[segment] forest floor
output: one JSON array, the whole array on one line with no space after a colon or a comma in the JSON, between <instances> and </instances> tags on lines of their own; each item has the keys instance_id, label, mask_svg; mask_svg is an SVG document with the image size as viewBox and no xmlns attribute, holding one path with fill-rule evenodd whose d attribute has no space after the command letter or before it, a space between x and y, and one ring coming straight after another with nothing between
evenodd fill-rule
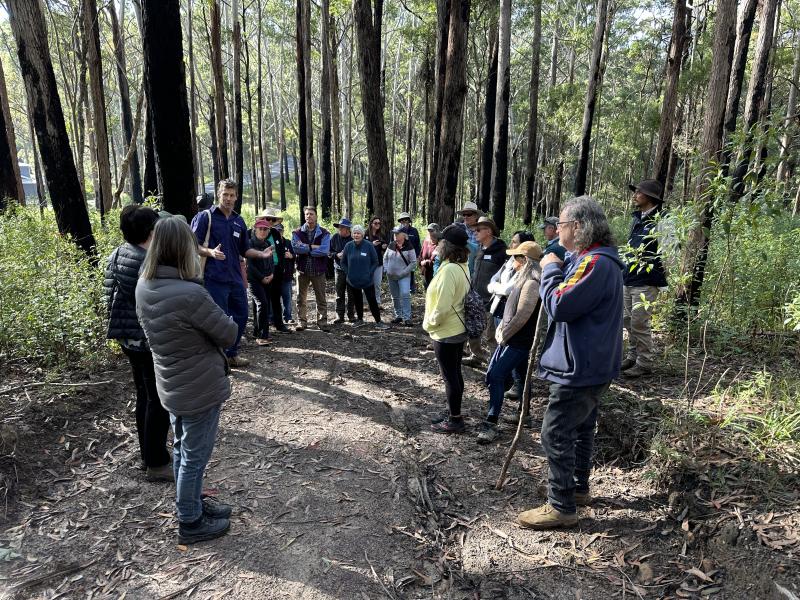
<instances>
[{"instance_id":1,"label":"forest floor","mask_svg":"<svg viewBox=\"0 0 800 600\"><path fill-rule=\"evenodd\" d=\"M69 372L56 381L93 384L68 387L41 384L43 373L22 363L4 364L0 400L0 598L241 598L245 599L470 598L545 599L670 598L792 599L800 595L800 517L797 479L754 460L741 448L713 434L702 438L678 433L673 426L684 388L683 364L665 362L651 380L614 382L600 417L591 507L580 509L580 527L569 531L532 532L516 525L517 513L545 501L536 490L545 470L538 435L547 389L538 381L533 389L534 430L527 430L501 492L493 488L514 431L507 426L497 444L478 446L474 432L488 397L479 371L465 367L468 434L448 437L429 432L430 416L445 409L442 386L428 339L420 327L376 332L370 323L362 329L340 324L329 334L315 330L276 336L277 344L265 349L246 342L244 353L253 364L232 374L234 394L224 407L218 438L207 474L206 489L236 507L228 536L189 547L177 545L172 485L147 482L138 467L132 387L125 358L114 361L102 372ZM703 411L703 397L732 364L707 362L696 406Z\"/></svg>"}]
</instances>

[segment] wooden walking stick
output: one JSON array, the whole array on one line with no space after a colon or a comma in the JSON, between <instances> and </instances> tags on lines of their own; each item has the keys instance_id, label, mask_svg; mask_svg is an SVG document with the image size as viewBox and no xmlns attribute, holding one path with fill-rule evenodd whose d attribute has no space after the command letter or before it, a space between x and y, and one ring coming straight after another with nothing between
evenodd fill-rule
<instances>
[{"instance_id":1,"label":"wooden walking stick","mask_svg":"<svg viewBox=\"0 0 800 600\"><path fill-rule=\"evenodd\" d=\"M522 409L520 413L516 432L503 464L501 471L495 486L495 490L502 490L506 474L520 439L523 427L523 424L529 413L531 390L531 381L533 370L536 360L537 349L540 333L541 322L545 312L542 307L542 300L539 301L533 344L530 351L528 364L525 377L525 381L523 395Z\"/></svg>"}]
</instances>

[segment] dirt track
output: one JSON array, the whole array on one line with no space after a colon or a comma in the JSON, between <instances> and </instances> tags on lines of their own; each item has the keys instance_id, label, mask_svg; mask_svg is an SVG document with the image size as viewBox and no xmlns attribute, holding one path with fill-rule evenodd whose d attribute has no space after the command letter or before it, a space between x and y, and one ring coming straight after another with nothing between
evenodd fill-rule
<instances>
[{"instance_id":1,"label":"dirt track","mask_svg":"<svg viewBox=\"0 0 800 600\"><path fill-rule=\"evenodd\" d=\"M592 481L596 504L582 511L579 530L543 533L522 530L514 523L518 512L543 502L535 490L544 470L536 431L525 438L501 493L492 489L512 434L507 428L496 445L477 446L473 432L453 438L430 433L429 418L445 406L435 361L420 327L376 333L371 324L359 329L343 324L328 334L315 330L278 336L274 348L244 347L252 367L233 372L234 396L225 406L206 487L236 507L229 536L187 548L176 546L171 486L146 482L138 468L129 374L122 360L91 379L113 383L95 387L22 391L13 395L12 409L25 417L16 422L19 437L13 473L1 462L7 482L14 481L0 543L23 556L0 564L0 596L18 597L237 598L579 598L588 599L656 597L779 598L774 582L798 593L797 545L769 551L746 520L716 518L735 508L736 499L712 506L704 496L658 493L645 461L652 436L658 433L661 399L678 393L681 382L665 369L650 385L633 389L614 385L598 432L598 467ZM479 372L466 368L465 413L474 427L488 398ZM776 508L770 521L799 529L797 512ZM534 388L534 416L540 420L544 387ZM756 494L746 481L740 499Z\"/></svg>"}]
</instances>

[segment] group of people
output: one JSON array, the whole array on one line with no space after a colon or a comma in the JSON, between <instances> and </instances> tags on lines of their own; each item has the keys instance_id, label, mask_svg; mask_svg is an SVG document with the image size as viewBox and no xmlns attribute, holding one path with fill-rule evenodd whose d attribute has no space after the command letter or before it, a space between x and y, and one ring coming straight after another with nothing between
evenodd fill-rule
<instances>
[{"instance_id":1,"label":"group of people","mask_svg":"<svg viewBox=\"0 0 800 600\"><path fill-rule=\"evenodd\" d=\"M249 363L238 351L248 320L248 304L253 302L253 332L257 345L270 344L270 323L277 332L302 331L308 327L308 287L312 286L316 300L316 325L329 332L325 287L329 261L333 262L336 296L336 325L348 318L354 326L363 325L364 297L378 329L389 329L381 316L381 282L387 276L394 312L393 325L412 326L411 296L418 270L426 292L422 327L429 335L444 384L448 410L431 421L432 432L448 434L467 430L461 410L464 387L462 365L485 366L489 399L487 413L478 428L478 443L495 441L501 416L517 423L529 358L539 327L543 341L536 376L550 382L550 397L540 435L549 463L548 504L519 516L522 526L537 528L569 526L577 522L575 506L590 502L588 483L598 402L621 366L623 309L631 340L627 368L636 377L650 372L653 357L649 329L649 304L635 302L640 297L650 298L660 282L637 278L623 289L623 277L662 268L651 232L662 195L645 181L635 188L634 203L642 210L635 215L630 244L641 246L640 267L630 269L618 255L602 208L588 196L567 202L559 218L548 217L541 226L546 242L543 249L527 231L516 231L507 247L494 222L469 201L460 211L460 220L442 229L432 222L423 241L405 212L387 237L380 217L372 217L366 229L344 218L337 222L334 236L318 223L315 207L305 207L303 224L285 238L281 217L268 211L258 216L251 230L235 211L236 183L228 179L218 184L217 203L197 213L192 222L141 206L127 206L121 213L120 226L125 242L109 256L104 283L109 310L108 338L117 340L131 365L136 392L136 420L142 467L148 480L175 482L179 542L187 544L218 537L228 531L232 507L202 495L202 476L213 449L221 406L230 397L229 373ZM516 413L501 415L504 398L519 400ZM466 321L477 317L482 335L470 337ZM170 423L175 434L171 454L166 447ZM292 292L296 280L296 323L292 317Z\"/></svg>"}]
</instances>

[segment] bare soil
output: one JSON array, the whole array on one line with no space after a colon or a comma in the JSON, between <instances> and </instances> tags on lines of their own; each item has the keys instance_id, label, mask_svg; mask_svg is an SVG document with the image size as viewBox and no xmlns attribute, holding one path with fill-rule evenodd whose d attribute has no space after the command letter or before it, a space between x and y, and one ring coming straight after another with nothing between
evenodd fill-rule
<instances>
[{"instance_id":1,"label":"bare soil","mask_svg":"<svg viewBox=\"0 0 800 600\"><path fill-rule=\"evenodd\" d=\"M70 372L59 383L95 383L88 386L29 386L43 380L44 373L22 363L2 365L0 451L0 598L237 598L248 599L456 598L559 599L668 598L792 599L800 595L800 513L796 478L752 462L716 440L669 436L673 405L683 394L683 366L665 364L650 381L614 383L599 420L592 506L580 510L580 526L572 531L531 532L515 524L518 513L545 501L537 490L545 469L537 431L546 401L546 387L537 381L533 391L534 429L526 432L501 492L493 488L514 431L507 425L497 443L479 447L474 434L488 396L479 371L465 367L468 434L448 437L430 433L430 417L445 409L442 383L427 338L420 327L376 331L370 322L364 327L336 326L330 335L316 330L274 336L277 343L267 349L245 342L244 353L253 365L233 373L234 394L224 407L218 439L207 475L206 490L236 507L230 534L219 540L187 547L177 545L172 485L147 482L139 468L130 376L124 358L113 361L104 372ZM710 383L729 365L711 363L704 368ZM655 457L650 449L659 447L672 458Z\"/></svg>"}]
</instances>

